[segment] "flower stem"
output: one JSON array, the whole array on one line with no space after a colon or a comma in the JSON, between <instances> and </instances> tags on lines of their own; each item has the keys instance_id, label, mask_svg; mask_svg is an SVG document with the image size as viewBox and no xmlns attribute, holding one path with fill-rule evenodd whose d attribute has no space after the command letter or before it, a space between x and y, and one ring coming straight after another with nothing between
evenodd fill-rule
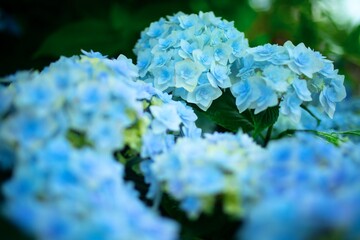
<instances>
[{"instance_id":1,"label":"flower stem","mask_svg":"<svg viewBox=\"0 0 360 240\"><path fill-rule=\"evenodd\" d=\"M317 126L319 126L321 122L321 121L311 110L306 107L308 106L306 106L302 104L301 103L301 108L302 108L307 112L315 119L316 119L317 123Z\"/></svg>"},{"instance_id":2,"label":"flower stem","mask_svg":"<svg viewBox=\"0 0 360 240\"><path fill-rule=\"evenodd\" d=\"M271 138L272 130L273 130L273 126L275 124L270 125L267 131L263 146L266 147Z\"/></svg>"}]
</instances>

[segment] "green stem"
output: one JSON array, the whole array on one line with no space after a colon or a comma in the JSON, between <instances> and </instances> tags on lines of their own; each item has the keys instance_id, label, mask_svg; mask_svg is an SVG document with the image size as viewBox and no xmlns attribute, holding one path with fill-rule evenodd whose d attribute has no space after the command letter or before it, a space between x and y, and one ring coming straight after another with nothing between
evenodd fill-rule
<instances>
[{"instance_id":1,"label":"green stem","mask_svg":"<svg viewBox=\"0 0 360 240\"><path fill-rule=\"evenodd\" d=\"M312 111L308 109L305 105L301 104L301 108L302 108L307 112L315 119L316 119L317 122L317 126L319 126L321 122L321 121Z\"/></svg>"},{"instance_id":2,"label":"green stem","mask_svg":"<svg viewBox=\"0 0 360 240\"><path fill-rule=\"evenodd\" d=\"M271 138L273 128L274 124L270 125L267 131L266 136L264 142L264 147L266 147Z\"/></svg>"},{"instance_id":3,"label":"green stem","mask_svg":"<svg viewBox=\"0 0 360 240\"><path fill-rule=\"evenodd\" d=\"M280 139L284 137L285 136L294 134L296 131L299 131L295 129L288 129L278 134L274 139Z\"/></svg>"},{"instance_id":4,"label":"green stem","mask_svg":"<svg viewBox=\"0 0 360 240\"><path fill-rule=\"evenodd\" d=\"M145 160L141 158L142 157L136 156L132 158L127 161L126 166L130 168L134 167L133 166L138 164L142 162L143 161Z\"/></svg>"}]
</instances>

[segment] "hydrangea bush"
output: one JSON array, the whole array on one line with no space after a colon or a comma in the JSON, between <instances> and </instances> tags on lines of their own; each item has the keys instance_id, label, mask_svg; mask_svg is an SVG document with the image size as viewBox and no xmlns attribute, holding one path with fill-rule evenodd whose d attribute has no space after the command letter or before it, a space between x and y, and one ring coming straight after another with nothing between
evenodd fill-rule
<instances>
[{"instance_id":1,"label":"hydrangea bush","mask_svg":"<svg viewBox=\"0 0 360 240\"><path fill-rule=\"evenodd\" d=\"M212 239L227 236L238 239L359 239L360 210L358 203L360 198L359 105L357 99L346 99L344 106L340 103L346 96L343 76L339 75L332 62L302 43L295 45L288 40L284 45L268 44L250 47L245 36L234 27L234 23L217 17L212 13L187 14L180 12L150 24L142 33L134 49L137 56L137 65L123 55L113 59L93 51L83 51L81 56L63 57L40 71L21 71L0 79L0 143L1 201L1 215L21 230L38 239Z\"/></svg>"}]
</instances>

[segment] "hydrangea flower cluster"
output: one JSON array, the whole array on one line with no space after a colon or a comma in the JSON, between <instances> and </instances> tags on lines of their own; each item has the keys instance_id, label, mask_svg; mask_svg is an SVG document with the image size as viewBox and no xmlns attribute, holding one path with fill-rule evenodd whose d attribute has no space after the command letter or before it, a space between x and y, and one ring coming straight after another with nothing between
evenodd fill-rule
<instances>
[{"instance_id":1,"label":"hydrangea flower cluster","mask_svg":"<svg viewBox=\"0 0 360 240\"><path fill-rule=\"evenodd\" d=\"M195 123L197 116L192 109L182 102L172 100L171 95L162 92L154 88L150 85L141 81L137 82L138 96L144 101L144 109L147 114L150 124L147 130L141 137L141 151L140 155L142 160L140 165L140 169L145 178L145 182L149 184L150 186L147 197L154 200L156 203L156 198L160 192L159 185L150 169L153 162L153 158L158 155L171 149L175 143L177 138L182 137L193 138L197 138L201 136L201 129L198 128Z\"/></svg>"},{"instance_id":2,"label":"hydrangea flower cluster","mask_svg":"<svg viewBox=\"0 0 360 240\"><path fill-rule=\"evenodd\" d=\"M180 207L191 217L196 218L201 212L211 212L216 200L218 196L222 197L225 211L229 214L238 216L242 214L243 208L246 203L243 196L250 196L252 192L251 186L256 179L252 177L252 170L256 169L262 163L256 160L257 153L262 150L249 136L239 132L238 134L222 133L207 134L205 138L199 138L195 139L185 138L180 139L171 150L155 157L153 163L150 168L155 178L171 196L181 202Z\"/></svg>"},{"instance_id":3,"label":"hydrangea flower cluster","mask_svg":"<svg viewBox=\"0 0 360 240\"><path fill-rule=\"evenodd\" d=\"M360 235L358 228L360 221L360 209L358 203L360 196L360 164L359 160L360 148L357 144L349 142L339 148L312 135L300 134L295 137L271 142L268 147L263 153L262 162L263 166L256 189L260 192L260 197L253 207L246 221L244 233L245 239L316 239L324 234L339 234L346 239L357 239Z\"/></svg>"},{"instance_id":4,"label":"hydrangea flower cluster","mask_svg":"<svg viewBox=\"0 0 360 240\"><path fill-rule=\"evenodd\" d=\"M158 21L153 23L141 33L141 37L135 47L134 51L137 56L137 65L139 69L140 76L144 81L152 83L156 88L162 91L172 92L174 96L180 97L188 102L195 104L204 110L208 109L212 101L220 97L222 93L221 89L229 88L232 85L229 77L231 63L236 59L242 57L248 47L248 41L244 38L244 34L238 31L233 25L233 23L214 16L212 12L187 15L181 12L172 16L168 16L167 19L162 18Z\"/></svg>"},{"instance_id":5,"label":"hydrangea flower cluster","mask_svg":"<svg viewBox=\"0 0 360 240\"><path fill-rule=\"evenodd\" d=\"M280 104L280 113L287 116L295 122L299 122L301 115L301 104L310 102L318 99L322 107L331 119L334 115L336 103L344 99L346 95L344 84L344 76L338 74L331 61L326 59L319 53L308 48L302 43L295 46L289 40L282 46L274 44L268 44L248 49L246 56L240 59L232 66L234 77L234 81L231 87L231 91L236 99L236 105L241 113L247 109L255 109L255 114L266 109Z\"/></svg>"},{"instance_id":6,"label":"hydrangea flower cluster","mask_svg":"<svg viewBox=\"0 0 360 240\"><path fill-rule=\"evenodd\" d=\"M120 179L124 176L118 172L110 171L109 167L122 168L118 166L109 165L115 151L129 149L136 154L140 154L145 158L166 150L171 144L161 145L171 138L173 142L176 135L190 136L202 134L194 122L197 118L193 111L183 103L173 101L169 95L162 93L142 81L136 82L138 74L137 67L122 54L116 59L109 59L96 52L85 52L81 57L63 58L47 67L41 72L19 72L2 80L10 85L0 87L0 95L3 100L0 106L2 124L0 128L0 139L2 143L0 149L1 167L6 169L13 168L15 174L5 188L8 215L18 224L43 239L85 239L94 234L102 239L158 239L174 239L177 231L176 225L150 214L135 197L127 199L123 184L118 180L107 178L106 173ZM144 218L129 229L129 234L121 228L125 235L112 235L113 227L125 221L134 218ZM37 223L33 223L17 215L22 207L37 219ZM106 192L108 200L102 199L100 191L107 183L111 188ZM88 224L81 228L76 227L87 217L81 211L88 212ZM80 209L70 209L69 201L78 201ZM95 205L103 203L115 208L98 209ZM120 206L127 201L134 202L134 207ZM114 206L114 201L119 201L119 205ZM100 170L97 175L92 172ZM32 175L39 174L38 179ZM124 211L118 213L114 210Z\"/></svg>"},{"instance_id":7,"label":"hydrangea flower cluster","mask_svg":"<svg viewBox=\"0 0 360 240\"><path fill-rule=\"evenodd\" d=\"M14 170L13 178L3 185L3 192L6 198L3 212L23 230L33 235L38 239L52 239L56 240L75 239L165 239L177 239L178 226L175 222L159 217L155 212L150 210L139 200L136 192L123 179L123 167L109 155L87 147L78 149L70 145L67 139L60 136L44 144L41 151L36 151L31 154L27 153L20 156L21 160Z\"/></svg>"},{"instance_id":8,"label":"hydrangea flower cluster","mask_svg":"<svg viewBox=\"0 0 360 240\"><path fill-rule=\"evenodd\" d=\"M63 58L47 67L41 72L19 73L4 79L12 83L7 87L3 87L0 93L5 100L1 107L3 122L0 128L0 138L2 143L17 152L26 149L33 151L40 151L43 145L57 136L67 136L74 145L89 145L98 151L111 153L116 149L121 149L127 144L126 129L135 126L140 126L144 122L141 102L137 101L136 91L130 84L137 75L137 70L130 60L121 55L118 59L113 60L95 57L90 52L88 56Z\"/></svg>"},{"instance_id":9,"label":"hydrangea flower cluster","mask_svg":"<svg viewBox=\"0 0 360 240\"><path fill-rule=\"evenodd\" d=\"M295 47L289 40L282 46L271 44L267 44L247 49L247 53L245 57L238 59L232 67L233 83L230 90L236 99L236 104L240 113L248 109L254 109L255 114L273 106L280 105L280 113L288 117L295 122L299 122L301 115L301 104L318 101L329 117L332 118L334 114L336 103L342 101L346 95L344 84L344 76L338 74L331 61L326 59L320 53L307 48L302 42Z\"/></svg>"},{"instance_id":10,"label":"hydrangea flower cluster","mask_svg":"<svg viewBox=\"0 0 360 240\"><path fill-rule=\"evenodd\" d=\"M358 204L360 199L359 194L353 192L335 197L320 193L312 192L305 192L300 195L288 196L281 198L274 198L262 203L252 212L250 217L246 221L243 232L239 234L239 239L263 240L288 239L304 240L307 239L330 239L335 237L335 239L358 239L360 235L358 226L360 221L360 210Z\"/></svg>"},{"instance_id":11,"label":"hydrangea flower cluster","mask_svg":"<svg viewBox=\"0 0 360 240\"><path fill-rule=\"evenodd\" d=\"M201 136L201 129L198 128L195 123L197 116L191 107L180 101L173 101L171 95L162 92L154 88L150 85L139 80L136 84L138 91L138 97L140 97L143 102L144 108L150 123L147 130L142 136L141 157L145 159L147 158L151 158L171 148L177 137L184 137L195 138Z\"/></svg>"},{"instance_id":12,"label":"hydrangea flower cluster","mask_svg":"<svg viewBox=\"0 0 360 240\"><path fill-rule=\"evenodd\" d=\"M292 138L287 138L270 142L264 154L261 158L269 160L263 162L265 172L262 179L272 183L264 185L264 193L267 195L287 194L287 192L300 191L304 188L308 190L336 193L337 189L342 190L341 187L350 186L353 184L357 184L356 179L360 178L360 173L358 159L354 158L355 154L349 159L345 150L346 145L339 148L318 137L308 134L299 134ZM356 150L357 154L360 151Z\"/></svg>"},{"instance_id":13,"label":"hydrangea flower cluster","mask_svg":"<svg viewBox=\"0 0 360 240\"><path fill-rule=\"evenodd\" d=\"M40 72L19 72L2 80L11 83L9 87L0 86L0 95L3 100L0 106L0 112L5 118L0 129L0 138L4 144L0 149L0 155L9 154L7 150L17 145L39 150L43 144L57 135L66 135L73 144L88 145L100 151L112 153L116 150L121 150L126 146L137 152L141 151L144 158L150 156L156 152L161 152L159 146L177 134L189 135L201 135L200 131L194 123L197 118L192 109L181 102L173 101L170 96L141 81L136 82L138 74L137 68L131 61L121 54L118 59L108 59L99 53L90 52L80 57L62 58ZM153 138L159 139L154 143L151 139ZM3 162L3 166L11 164Z\"/></svg>"}]
</instances>

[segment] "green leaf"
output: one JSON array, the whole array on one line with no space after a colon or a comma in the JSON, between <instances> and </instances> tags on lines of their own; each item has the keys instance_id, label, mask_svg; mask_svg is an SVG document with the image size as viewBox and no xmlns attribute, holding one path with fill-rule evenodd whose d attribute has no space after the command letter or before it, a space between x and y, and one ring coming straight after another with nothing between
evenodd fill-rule
<instances>
[{"instance_id":1,"label":"green leaf","mask_svg":"<svg viewBox=\"0 0 360 240\"><path fill-rule=\"evenodd\" d=\"M273 125L276 121L278 117L279 113L279 107L277 106L269 108L257 114L254 114L254 110L247 110L241 113L240 114L235 104L235 99L229 90L224 92L222 96L214 101L209 109L204 113L213 121L220 126L224 128L233 132L237 132L240 128L246 133L253 131L253 136L255 137L259 135L263 130Z\"/></svg>"},{"instance_id":2,"label":"green leaf","mask_svg":"<svg viewBox=\"0 0 360 240\"><path fill-rule=\"evenodd\" d=\"M251 112L253 115L254 130L254 134L252 135L256 136L260 134L261 132L267 128L272 126L277 120L279 116L279 107L278 106L272 107L271 107L257 114L253 114L252 110Z\"/></svg>"},{"instance_id":3,"label":"green leaf","mask_svg":"<svg viewBox=\"0 0 360 240\"><path fill-rule=\"evenodd\" d=\"M35 54L35 57L41 57L45 56L58 57L62 55L69 56L76 54L79 54L81 49L98 51L104 54L112 55L118 52L117 47L121 41L121 34L113 29L113 26L106 21L93 19L87 19L64 26L49 36L44 42Z\"/></svg>"},{"instance_id":4,"label":"green leaf","mask_svg":"<svg viewBox=\"0 0 360 240\"><path fill-rule=\"evenodd\" d=\"M346 131L332 132L330 133L313 130L307 130L314 133L318 136L319 136L323 138L329 142L334 144L334 145L338 146L342 143L347 141L349 139L342 137L345 135L351 135L360 136L360 130L352 130Z\"/></svg>"},{"instance_id":5,"label":"green leaf","mask_svg":"<svg viewBox=\"0 0 360 240\"><path fill-rule=\"evenodd\" d=\"M330 133L314 130L309 130L309 132L311 132L318 136L335 145L338 146L344 141L340 136L338 133L332 132L334 133Z\"/></svg>"},{"instance_id":6,"label":"green leaf","mask_svg":"<svg viewBox=\"0 0 360 240\"><path fill-rule=\"evenodd\" d=\"M253 123L249 118L244 116L240 114L235 104L235 99L229 91L225 91L220 98L216 99L205 113L209 118L217 124L224 128L233 132L237 132L239 128L242 128L244 132L248 132L254 129Z\"/></svg>"},{"instance_id":7,"label":"green leaf","mask_svg":"<svg viewBox=\"0 0 360 240\"><path fill-rule=\"evenodd\" d=\"M109 18L110 16L110 21L112 25L113 28L117 30L125 29L126 27L126 25L128 25L130 21L130 18L127 9L125 9L118 3L114 3L111 8L110 11Z\"/></svg>"},{"instance_id":8,"label":"green leaf","mask_svg":"<svg viewBox=\"0 0 360 240\"><path fill-rule=\"evenodd\" d=\"M235 10L236 12L234 22L235 27L239 30L244 32L250 30L254 23L257 17L257 12L246 3L242 4L238 4L238 3L233 7L237 8Z\"/></svg>"}]
</instances>

